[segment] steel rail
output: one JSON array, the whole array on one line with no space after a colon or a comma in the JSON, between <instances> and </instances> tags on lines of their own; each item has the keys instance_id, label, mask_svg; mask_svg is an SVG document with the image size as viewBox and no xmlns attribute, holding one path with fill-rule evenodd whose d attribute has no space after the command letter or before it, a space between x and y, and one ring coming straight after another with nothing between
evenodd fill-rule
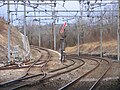
<instances>
[{"instance_id":1,"label":"steel rail","mask_svg":"<svg viewBox=\"0 0 120 90\"><path fill-rule=\"evenodd\" d=\"M58 76L62 74L65 74L65 73L71 72L72 70L75 70L75 69L79 68L85 64L85 62L82 59L79 59L80 60L83 62L78 66L66 71L63 71L63 72L59 72L51 76L48 76L48 77L42 79L37 80L36 82L30 83L28 84L27 85L31 85L32 84L33 85L34 83L42 82L46 80L49 80L50 79ZM18 89L22 87L26 86L26 85L20 86L20 87L17 87L11 90L15 90ZM77 58L78 59L78 58Z\"/></svg>"},{"instance_id":2,"label":"steel rail","mask_svg":"<svg viewBox=\"0 0 120 90\"><path fill-rule=\"evenodd\" d=\"M25 64L27 66L21 66L20 68L17 64L13 64L2 66L1 65L0 70L5 70L12 69L16 69L27 68L31 66L29 64L31 63L32 64L36 61L30 62L28 61L30 60L24 62L21 64ZM33 48L36 50L40 52L40 50ZM43 64L45 62L42 62L38 64ZM39 59L43 57L41 55ZM27 64L27 62L28 62L28 63ZM35 64L36 66L36 63Z\"/></svg>"},{"instance_id":3,"label":"steel rail","mask_svg":"<svg viewBox=\"0 0 120 90\"><path fill-rule=\"evenodd\" d=\"M3 86L15 81L17 81L15 80L11 80L13 81L9 81L3 84L0 84L0 86ZM18 79L17 80L19 80L27 75L25 73L25 75L21 77ZM40 56L38 60L42 57ZM28 67L28 68L32 66L31 65L29 66ZM11 69L11 68L7 67L9 68L7 69ZM4 67L3 70L5 69ZM14 69L13 67L12 70L13 69ZM22 67L21 66L21 68L22 68ZM1 67L1 69L2 69L2 68ZM27 71L28 73L28 70Z\"/></svg>"},{"instance_id":4,"label":"steel rail","mask_svg":"<svg viewBox=\"0 0 120 90\"><path fill-rule=\"evenodd\" d=\"M59 72L51 76L41 79L37 80L40 82L47 80L60 75L63 74L67 73L78 68L79 67L76 67L67 71ZM25 86L31 84L30 82L29 84L28 84L21 86L13 88L12 90L14 90ZM83 61L83 62L80 66L80 67L85 64L84 60L83 60L80 58L78 59ZM97 62L97 63L96 67L100 65L101 64L97 61L93 59L93 60ZM77 59L79 58L75 58L73 59ZM94 71L93 69L92 71ZM34 81L33 83L35 83ZM62 90L61 88L60 90ZM69 58L70 58L70 57L69 56ZM85 57L84 56L84 58L85 58ZM95 68L94 67L94 69L95 69ZM61 68L61 70L62 70L62 69ZM83 75L83 77L84 77L84 76ZM76 82L76 81L75 80L75 82Z\"/></svg>"},{"instance_id":5,"label":"steel rail","mask_svg":"<svg viewBox=\"0 0 120 90\"><path fill-rule=\"evenodd\" d=\"M49 62L51 58L51 54L50 54L49 50L45 49L46 48L36 47L43 50L44 50L48 52L48 57L46 62L43 66L42 64L41 70L43 73L43 75L41 79L40 77L41 80L45 78L47 74L46 73L45 71L44 73L44 66L46 66L48 62ZM26 83L22 85L12 88L11 90L16 90L16 89L27 85L32 82L28 82L30 83ZM37 74L37 75L30 76L29 78L32 78L37 76L41 76L41 74ZM27 77L26 79L28 79Z\"/></svg>"},{"instance_id":6,"label":"steel rail","mask_svg":"<svg viewBox=\"0 0 120 90\"><path fill-rule=\"evenodd\" d=\"M13 85L14 86L14 84L16 84L17 83L18 84L20 81L28 79L33 78L37 76L42 76L42 78L41 79L44 78L46 76L46 73L44 72L44 69L43 69L46 64L50 59L51 57L50 53L48 52L48 50L46 50L48 52L48 58L47 58L48 59L44 65L42 65L41 70L43 73L42 74L40 73L40 74L32 75L32 76L28 76L28 73L32 67L34 66L35 63L32 64L28 69L26 73L24 76L22 76L22 77L15 80L10 81L2 84L0 84L1 87L0 89L3 89L4 90L5 87L7 88L7 86L11 87L12 89L14 89L14 87L11 87ZM39 61L39 59L41 59L41 57L39 57L38 61ZM45 49L42 48L44 51ZM21 86L18 86L18 87L21 87ZM24 85L26 85L26 83ZM35 62L36 62L37 60ZM16 88L16 87L15 87Z\"/></svg>"},{"instance_id":7,"label":"steel rail","mask_svg":"<svg viewBox=\"0 0 120 90\"><path fill-rule=\"evenodd\" d=\"M100 64L97 60L85 57L84 59L89 59L93 60L97 62L97 64L94 68L90 70L86 73L81 76L80 76L67 84L57 90L64 90L72 86L76 83L81 79L93 71L98 68Z\"/></svg>"},{"instance_id":8,"label":"steel rail","mask_svg":"<svg viewBox=\"0 0 120 90\"><path fill-rule=\"evenodd\" d=\"M72 64L68 65L64 65L66 64L62 63L65 67L59 68L54 70L48 71L48 73L52 73L58 71L68 68L74 65L75 63L75 61L71 59L68 59L72 61Z\"/></svg>"},{"instance_id":9,"label":"steel rail","mask_svg":"<svg viewBox=\"0 0 120 90\"><path fill-rule=\"evenodd\" d=\"M86 76L99 67L100 63L96 66L96 67L86 73L72 81L64 86L58 89L60 90L64 90L74 85L75 84L81 79ZM91 57L93 58L88 58L89 59L95 59L106 60L104 61L108 62L109 65L105 72L101 75L99 79L93 84L89 90L95 90L95 89L98 85L102 79L103 77L107 72L110 68L111 66L110 62L105 59L101 58ZM83 58L87 58L87 57L81 57Z\"/></svg>"},{"instance_id":10,"label":"steel rail","mask_svg":"<svg viewBox=\"0 0 120 90\"><path fill-rule=\"evenodd\" d=\"M100 77L90 88L89 90L96 90L96 89L103 78L109 70L110 69L112 65L108 60L104 59L102 60L105 60L108 64L109 66L107 68ZM101 59L102 59L102 58L101 57Z\"/></svg>"}]
</instances>

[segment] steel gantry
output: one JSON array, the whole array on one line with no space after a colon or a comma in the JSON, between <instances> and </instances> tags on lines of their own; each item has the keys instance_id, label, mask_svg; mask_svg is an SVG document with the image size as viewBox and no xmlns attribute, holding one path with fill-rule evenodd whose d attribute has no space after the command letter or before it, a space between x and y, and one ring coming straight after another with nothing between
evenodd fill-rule
<instances>
[{"instance_id":1,"label":"steel gantry","mask_svg":"<svg viewBox=\"0 0 120 90\"><path fill-rule=\"evenodd\" d=\"M17 0L20 1L39 1L37 2L42 1L40 2L48 1L52 1L50 2L55 1L64 1L62 2L69 1L112 1L110 0ZM0 0L1 1L8 1L6 0ZM8 0L11 1L16 1L14 0ZM118 1L116 0L115 0L113 1Z\"/></svg>"}]
</instances>

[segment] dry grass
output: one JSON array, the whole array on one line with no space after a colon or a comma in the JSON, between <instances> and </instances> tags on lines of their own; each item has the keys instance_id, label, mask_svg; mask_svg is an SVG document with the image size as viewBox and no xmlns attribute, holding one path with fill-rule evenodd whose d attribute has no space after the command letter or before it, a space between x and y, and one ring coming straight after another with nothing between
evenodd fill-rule
<instances>
[{"instance_id":1,"label":"dry grass","mask_svg":"<svg viewBox=\"0 0 120 90\"><path fill-rule=\"evenodd\" d=\"M80 52L87 53L99 53L100 49L100 42L94 42L90 43L87 43L80 45ZM109 41L103 42L103 52L115 54L117 53L117 41L115 40L111 40L113 41ZM75 47L67 47L66 50L67 53L76 53L77 51L77 46L73 46Z\"/></svg>"},{"instance_id":2,"label":"dry grass","mask_svg":"<svg viewBox=\"0 0 120 90\"><path fill-rule=\"evenodd\" d=\"M1 56L7 55L7 51L8 37L8 26L6 22L5 20L4 22L4 20L0 18L0 56ZM13 48L15 45L19 45L20 46L20 50L22 50L23 49L22 38L20 33L15 27L11 26L11 39L10 37L11 42L10 47L11 45L11 50L13 50ZM4 54L3 52L4 49Z\"/></svg>"}]
</instances>

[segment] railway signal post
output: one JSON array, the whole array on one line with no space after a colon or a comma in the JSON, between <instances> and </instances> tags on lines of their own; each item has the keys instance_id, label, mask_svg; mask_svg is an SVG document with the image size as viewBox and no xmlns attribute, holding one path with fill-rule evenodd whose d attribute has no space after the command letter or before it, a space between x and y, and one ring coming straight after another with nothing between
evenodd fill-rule
<instances>
[{"instance_id":1,"label":"railway signal post","mask_svg":"<svg viewBox=\"0 0 120 90\"><path fill-rule=\"evenodd\" d=\"M66 32L65 28L67 25L67 23L65 22L62 27L60 31L61 39L60 38L61 48L60 46L61 50L61 62L64 62L65 60L65 55L66 57L65 52L65 44Z\"/></svg>"},{"instance_id":2,"label":"railway signal post","mask_svg":"<svg viewBox=\"0 0 120 90\"><path fill-rule=\"evenodd\" d=\"M60 40L61 44L61 62L64 62L65 60L65 38L61 38Z\"/></svg>"}]
</instances>

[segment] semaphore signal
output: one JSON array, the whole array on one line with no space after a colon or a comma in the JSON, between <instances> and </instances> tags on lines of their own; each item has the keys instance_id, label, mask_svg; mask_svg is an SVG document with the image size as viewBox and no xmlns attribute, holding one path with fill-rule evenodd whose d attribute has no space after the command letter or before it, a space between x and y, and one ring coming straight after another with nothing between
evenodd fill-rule
<instances>
[{"instance_id":1,"label":"semaphore signal","mask_svg":"<svg viewBox=\"0 0 120 90\"><path fill-rule=\"evenodd\" d=\"M64 23L60 31L61 35L63 33L66 26L67 26L67 22L64 22Z\"/></svg>"}]
</instances>

